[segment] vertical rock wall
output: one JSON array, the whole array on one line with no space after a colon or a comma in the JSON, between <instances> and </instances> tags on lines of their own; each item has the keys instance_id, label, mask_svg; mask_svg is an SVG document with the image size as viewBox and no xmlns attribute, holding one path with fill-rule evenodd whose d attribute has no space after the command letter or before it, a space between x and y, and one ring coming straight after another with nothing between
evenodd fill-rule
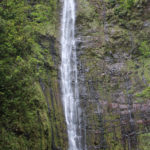
<instances>
[{"instance_id":1,"label":"vertical rock wall","mask_svg":"<svg viewBox=\"0 0 150 150\"><path fill-rule=\"evenodd\" d=\"M130 1L98 0L77 0L77 29L78 57L78 68L79 72L80 94L81 103L84 111L86 134L87 148L92 150L96 149L115 150L148 150L150 147L149 143L150 135L149 131L150 119L149 86L150 80L149 75L150 71L149 70L150 36L150 19L150 1Z\"/></svg>"}]
</instances>

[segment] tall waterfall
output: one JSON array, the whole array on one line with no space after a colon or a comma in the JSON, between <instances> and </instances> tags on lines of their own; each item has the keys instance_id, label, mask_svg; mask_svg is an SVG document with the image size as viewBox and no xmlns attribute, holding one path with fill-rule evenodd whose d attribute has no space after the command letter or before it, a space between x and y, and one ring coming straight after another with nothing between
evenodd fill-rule
<instances>
[{"instance_id":1,"label":"tall waterfall","mask_svg":"<svg viewBox=\"0 0 150 150\"><path fill-rule=\"evenodd\" d=\"M62 93L62 97L64 108L65 115L67 126L68 137L69 143L69 150L83 150L81 142L82 137L81 136L81 124L80 126L81 118L81 112L79 104L78 82L77 77L77 67L76 52L75 31L75 4L74 0L64 0L63 3L62 19L61 26L61 73Z\"/></svg>"}]
</instances>

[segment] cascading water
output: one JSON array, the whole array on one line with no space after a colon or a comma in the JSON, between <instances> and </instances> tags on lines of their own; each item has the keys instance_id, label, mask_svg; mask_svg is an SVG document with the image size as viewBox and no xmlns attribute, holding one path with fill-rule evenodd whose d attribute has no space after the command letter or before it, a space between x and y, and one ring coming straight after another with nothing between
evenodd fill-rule
<instances>
[{"instance_id":1,"label":"cascading water","mask_svg":"<svg viewBox=\"0 0 150 150\"><path fill-rule=\"evenodd\" d=\"M81 112L79 104L78 82L77 79L77 66L76 53L75 32L75 4L74 0L64 0L63 5L62 19L61 32L62 32L61 39L61 72L62 92L62 97L64 108L65 115L67 126L69 145L69 150L83 150L82 146L81 127L80 123L81 121Z\"/></svg>"}]
</instances>

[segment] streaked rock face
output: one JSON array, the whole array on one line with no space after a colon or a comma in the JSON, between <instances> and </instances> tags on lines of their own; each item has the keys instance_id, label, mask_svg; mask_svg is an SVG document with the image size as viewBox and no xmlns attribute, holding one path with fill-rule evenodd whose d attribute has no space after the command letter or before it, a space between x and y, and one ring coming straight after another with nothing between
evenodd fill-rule
<instances>
[{"instance_id":1,"label":"streaked rock face","mask_svg":"<svg viewBox=\"0 0 150 150\"><path fill-rule=\"evenodd\" d=\"M104 0L96 0L92 1L78 0L77 11L77 37L78 41L77 50L78 62L79 91L82 109L85 113L84 117L86 124L86 133L87 149L92 150L97 149L114 150L129 150L150 149L149 141L150 137L149 135L150 129L149 130L150 122L150 105L149 101L150 97L148 94L150 80L149 75L150 71L148 66L150 61L149 58L144 58L139 49L141 49L143 40L150 43L149 38L150 37L149 14L150 2L146 1L142 1L129 9L121 8L121 4L116 1L109 2Z\"/></svg>"}]
</instances>

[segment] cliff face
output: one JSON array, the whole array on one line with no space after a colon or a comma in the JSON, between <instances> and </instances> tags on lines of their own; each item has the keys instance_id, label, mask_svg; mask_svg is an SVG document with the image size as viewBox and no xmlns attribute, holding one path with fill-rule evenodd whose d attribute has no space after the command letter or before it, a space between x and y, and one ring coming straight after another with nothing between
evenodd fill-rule
<instances>
[{"instance_id":1,"label":"cliff face","mask_svg":"<svg viewBox=\"0 0 150 150\"><path fill-rule=\"evenodd\" d=\"M150 101L150 76L149 78L150 71L149 67L150 59L150 2L146 0L76 0L77 4L77 19L76 28L78 63L78 74L81 105L83 112L83 126L85 139L88 150L100 149L111 150L150 150ZM60 58L59 47L60 3L58 0L6 0L1 0L0 4L0 66L0 143L0 149L5 150L56 150L60 149L67 150L67 136L65 120L61 100L61 95L59 82L59 70Z\"/></svg>"},{"instance_id":2,"label":"cliff face","mask_svg":"<svg viewBox=\"0 0 150 150\"><path fill-rule=\"evenodd\" d=\"M28 150L26 149L34 150L48 150L67 149L67 139L66 128L60 94L60 88L58 78L59 51L58 47L59 19L60 21L59 15L60 3L56 0L44 0L33 1L11 0L5 1L2 0L0 7L0 38L1 44L0 48L1 52L0 85L0 134L0 150Z\"/></svg>"},{"instance_id":3,"label":"cliff face","mask_svg":"<svg viewBox=\"0 0 150 150\"><path fill-rule=\"evenodd\" d=\"M149 132L150 118L150 106L149 97L150 99L149 89L150 79L149 75L150 71L149 67L150 57L150 2L145 0L138 1L100 0L77 0L77 24L78 62L80 93L81 104L84 111L84 116L86 131L86 137L88 149L129 150L146 150L150 149L150 142L149 144L150 136Z\"/></svg>"}]
</instances>

